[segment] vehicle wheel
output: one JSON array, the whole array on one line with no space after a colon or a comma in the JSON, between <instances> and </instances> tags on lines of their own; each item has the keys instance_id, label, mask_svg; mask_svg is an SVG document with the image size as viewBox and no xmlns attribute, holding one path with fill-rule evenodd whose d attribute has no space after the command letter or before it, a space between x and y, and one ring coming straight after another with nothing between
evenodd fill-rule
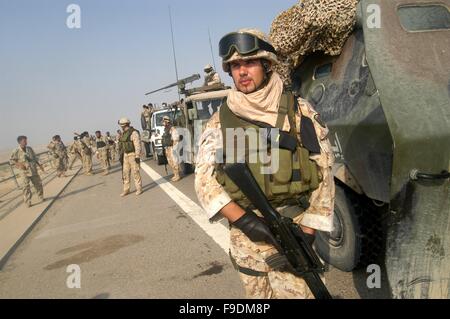
<instances>
[{"instance_id":1,"label":"vehicle wheel","mask_svg":"<svg viewBox=\"0 0 450 319\"><path fill-rule=\"evenodd\" d=\"M336 191L334 215L334 231L330 233L326 232L318 232L316 237L315 246L318 254L324 261L340 270L348 272L354 270L360 261L362 244L361 239L361 233L358 219L353 206L348 197L344 189L336 184Z\"/></svg>"},{"instance_id":2,"label":"vehicle wheel","mask_svg":"<svg viewBox=\"0 0 450 319\"><path fill-rule=\"evenodd\" d=\"M182 162L180 166L181 166L181 170L183 174L184 175L186 176L191 174L194 173L194 168L191 164Z\"/></svg>"},{"instance_id":3,"label":"vehicle wheel","mask_svg":"<svg viewBox=\"0 0 450 319\"><path fill-rule=\"evenodd\" d=\"M160 155L156 154L157 160L157 164L159 165L163 165L168 164L167 159L163 156L165 155Z\"/></svg>"},{"instance_id":4,"label":"vehicle wheel","mask_svg":"<svg viewBox=\"0 0 450 319\"><path fill-rule=\"evenodd\" d=\"M350 191L346 191L343 187L336 185L336 192L334 216L334 231L330 233L324 232L318 232L315 244L318 253L321 258L329 264L343 271L350 272L356 268L365 266L375 263L379 263L384 251L382 226L381 221L382 212L374 207L368 199L359 197Z\"/></svg>"}]
</instances>

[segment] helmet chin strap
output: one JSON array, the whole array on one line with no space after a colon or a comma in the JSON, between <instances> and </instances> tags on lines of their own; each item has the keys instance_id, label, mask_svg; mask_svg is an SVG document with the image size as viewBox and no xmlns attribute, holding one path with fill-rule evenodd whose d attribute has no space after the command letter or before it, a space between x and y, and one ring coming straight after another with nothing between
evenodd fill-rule
<instances>
[{"instance_id":1,"label":"helmet chin strap","mask_svg":"<svg viewBox=\"0 0 450 319\"><path fill-rule=\"evenodd\" d=\"M264 71L264 79L260 86L255 90L257 91L263 88L267 85L270 80L272 73L272 71L268 62L264 60L261 60L261 63L263 67Z\"/></svg>"}]
</instances>

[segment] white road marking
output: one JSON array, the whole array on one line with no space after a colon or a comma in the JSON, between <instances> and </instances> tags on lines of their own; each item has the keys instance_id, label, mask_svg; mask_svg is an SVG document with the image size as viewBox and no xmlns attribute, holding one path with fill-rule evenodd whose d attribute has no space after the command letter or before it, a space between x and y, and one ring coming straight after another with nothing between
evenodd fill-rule
<instances>
[{"instance_id":1,"label":"white road marking","mask_svg":"<svg viewBox=\"0 0 450 319\"><path fill-rule=\"evenodd\" d=\"M145 163L141 163L141 167L145 173L157 183L166 194L193 220L228 254L229 248L229 230L222 223L213 224L209 222L206 212L203 209L175 187L156 172Z\"/></svg>"}]
</instances>

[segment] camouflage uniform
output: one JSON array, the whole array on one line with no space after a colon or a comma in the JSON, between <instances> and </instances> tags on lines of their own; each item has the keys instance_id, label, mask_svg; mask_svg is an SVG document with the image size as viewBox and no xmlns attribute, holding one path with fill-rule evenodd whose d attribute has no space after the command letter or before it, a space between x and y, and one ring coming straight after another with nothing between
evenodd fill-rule
<instances>
[{"instance_id":1,"label":"camouflage uniform","mask_svg":"<svg viewBox=\"0 0 450 319\"><path fill-rule=\"evenodd\" d=\"M110 166L111 166L109 158L109 142L107 138L108 137L101 136L100 138L96 137L95 143L96 149L96 154L101 164L101 166L104 171L104 175L105 175L109 173Z\"/></svg>"},{"instance_id":2,"label":"camouflage uniform","mask_svg":"<svg viewBox=\"0 0 450 319\"><path fill-rule=\"evenodd\" d=\"M60 177L64 175L67 170L68 159L67 150L67 149L64 144L60 141L51 141L47 147L49 150L49 155L53 157L53 162L57 172L57 175Z\"/></svg>"},{"instance_id":3,"label":"camouflage uniform","mask_svg":"<svg viewBox=\"0 0 450 319\"><path fill-rule=\"evenodd\" d=\"M210 72L205 75L204 86L209 86L222 83L220 77L218 73L214 71Z\"/></svg>"},{"instance_id":4,"label":"camouflage uniform","mask_svg":"<svg viewBox=\"0 0 450 319\"><path fill-rule=\"evenodd\" d=\"M108 142L108 157L112 163L113 162L116 160L116 144L115 139L111 136L106 136L106 138Z\"/></svg>"},{"instance_id":5,"label":"camouflage uniform","mask_svg":"<svg viewBox=\"0 0 450 319\"><path fill-rule=\"evenodd\" d=\"M131 140L134 146L135 152L130 153L126 154L123 154L123 186L124 194L130 193L131 181L131 173L133 177L137 193L142 193L142 179L140 173L140 165L136 163L136 158L140 158L141 152L141 142L139 134L136 130L131 135Z\"/></svg>"},{"instance_id":6,"label":"camouflage uniform","mask_svg":"<svg viewBox=\"0 0 450 319\"><path fill-rule=\"evenodd\" d=\"M289 273L273 271L264 260L277 251L273 246L263 243L254 243L238 229L231 225L230 236L230 255L238 266L249 269L255 272L252 276L240 273L240 277L244 284L246 295L250 298L314 298L303 279ZM318 164L323 180L318 189L313 192L310 198L310 207L294 220L298 224L322 231L331 231L333 227L334 189L334 183L331 169L334 159L330 144L327 138L328 130L325 125L321 124L317 113L305 99L298 99L299 107L296 116L297 127L301 129L300 124L301 114L313 120L314 125L321 149L321 154L309 156ZM200 148L197 158L195 186L199 201L206 212L211 221L216 221L221 218L220 211L232 201L230 197L216 179L216 150L222 148L222 134L219 113L215 113L209 121L199 143Z\"/></svg>"},{"instance_id":7,"label":"camouflage uniform","mask_svg":"<svg viewBox=\"0 0 450 319\"><path fill-rule=\"evenodd\" d=\"M79 159L82 163L82 149L80 141L77 140L72 143L72 144L69 148L69 155L70 153L72 157L69 164L68 169L71 170L76 160Z\"/></svg>"},{"instance_id":8,"label":"camouflage uniform","mask_svg":"<svg viewBox=\"0 0 450 319\"><path fill-rule=\"evenodd\" d=\"M178 181L180 178L180 165L179 156L176 151L177 151L177 147L180 138L178 133L175 127L172 126L170 129L170 134L172 139L173 145L166 148L166 155L168 162L168 163L172 170L174 174L172 181Z\"/></svg>"},{"instance_id":9,"label":"camouflage uniform","mask_svg":"<svg viewBox=\"0 0 450 319\"><path fill-rule=\"evenodd\" d=\"M12 152L10 159L10 165L22 164L25 166L25 170L20 169L16 177L20 188L22 191L24 201L27 206L31 206L31 201L32 195L30 186L30 182L34 187L38 197L40 201L43 201L43 188L42 181L37 171L38 160L32 148L27 146L24 151L20 146Z\"/></svg>"},{"instance_id":10,"label":"camouflage uniform","mask_svg":"<svg viewBox=\"0 0 450 319\"><path fill-rule=\"evenodd\" d=\"M82 150L82 155L83 167L86 175L92 175L93 170L92 155L92 141L90 137L88 136L84 136L80 141L81 146Z\"/></svg>"}]
</instances>

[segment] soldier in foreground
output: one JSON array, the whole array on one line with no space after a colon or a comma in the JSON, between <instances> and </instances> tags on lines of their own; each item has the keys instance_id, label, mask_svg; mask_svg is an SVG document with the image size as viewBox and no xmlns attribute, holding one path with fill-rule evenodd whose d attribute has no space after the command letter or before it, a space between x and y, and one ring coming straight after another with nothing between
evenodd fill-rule
<instances>
[{"instance_id":1,"label":"soldier in foreground","mask_svg":"<svg viewBox=\"0 0 450 319\"><path fill-rule=\"evenodd\" d=\"M138 196L142 194L142 181L140 173L140 168L141 142L139 134L131 125L130 119L122 118L119 122L123 132L119 139L119 157L122 164L123 172L123 193L119 196L124 197L130 194L130 187L131 173L133 177L136 189L136 195Z\"/></svg>"},{"instance_id":2,"label":"soldier in foreground","mask_svg":"<svg viewBox=\"0 0 450 319\"><path fill-rule=\"evenodd\" d=\"M95 146L96 150L95 154L96 154L98 160L100 161L103 171L102 175L105 176L109 174L109 170L111 165L110 163L108 151L109 151L109 143L107 137L102 136L101 131L98 131L94 134L96 134Z\"/></svg>"},{"instance_id":3,"label":"soldier in foreground","mask_svg":"<svg viewBox=\"0 0 450 319\"><path fill-rule=\"evenodd\" d=\"M54 160L54 164L56 168L57 175L59 178L63 177L67 177L65 174L67 170L68 158L67 152L67 148L66 147L62 141L60 136L58 135L57 135L52 138L52 140L47 147L49 150L50 155L52 156Z\"/></svg>"},{"instance_id":4,"label":"soldier in foreground","mask_svg":"<svg viewBox=\"0 0 450 319\"><path fill-rule=\"evenodd\" d=\"M173 182L177 182L181 180L180 173L179 161L178 160L179 156L175 153L177 149L177 145L179 142L180 137L175 127L172 126L171 120L167 115L163 119L163 124L165 128L164 133L162 137L162 145L165 150L165 154L168 162L174 174L173 178L170 180Z\"/></svg>"},{"instance_id":5,"label":"soldier in foreground","mask_svg":"<svg viewBox=\"0 0 450 319\"><path fill-rule=\"evenodd\" d=\"M212 65L208 64L209 65L206 65L204 69L205 75L204 82L204 86L210 86L216 84L220 84L221 82L220 76L219 75L214 69Z\"/></svg>"},{"instance_id":6,"label":"soldier in foreground","mask_svg":"<svg viewBox=\"0 0 450 319\"><path fill-rule=\"evenodd\" d=\"M30 183L34 186L40 203L44 201L42 181L38 173L37 168L38 166L44 173L44 168L39 162L32 148L27 145L27 136L20 136L16 139L19 145L18 148L13 151L10 158L10 164L19 170L17 176L17 180L22 191L24 202L27 207L31 207L32 191L31 193Z\"/></svg>"},{"instance_id":7,"label":"soldier in foreground","mask_svg":"<svg viewBox=\"0 0 450 319\"><path fill-rule=\"evenodd\" d=\"M330 232L333 226L334 184L331 169L334 160L329 142L327 138L328 130L320 120L319 114L304 100L300 98L296 100L290 92L284 89L283 83L279 76L271 67L278 62L275 50L264 33L257 30L246 29L226 35L220 42L220 54L223 60L223 68L233 79L235 87L229 94L220 111L214 114L201 138L196 171L195 187L200 202L212 222L225 217L231 225L230 235L231 239L230 256L243 281L247 298L314 298L303 278L282 269L274 269L266 261L278 252L274 245L276 241L261 214L252 208L248 200L223 172L223 164L216 163L217 149L223 146L224 156L232 151L231 147L236 147L232 141L227 144L227 130L231 129L234 134L236 128L252 128L258 130L268 127L280 129L280 133L294 141L293 151L283 149L280 142L279 157L279 168L268 176L261 173L263 163L259 160L252 164L252 172L271 203L282 215L292 218L303 230L309 243L313 243L316 230ZM267 154L267 146L264 150L258 145L258 151ZM246 145L246 155L250 147ZM249 165L248 155L246 161Z\"/></svg>"}]
</instances>

